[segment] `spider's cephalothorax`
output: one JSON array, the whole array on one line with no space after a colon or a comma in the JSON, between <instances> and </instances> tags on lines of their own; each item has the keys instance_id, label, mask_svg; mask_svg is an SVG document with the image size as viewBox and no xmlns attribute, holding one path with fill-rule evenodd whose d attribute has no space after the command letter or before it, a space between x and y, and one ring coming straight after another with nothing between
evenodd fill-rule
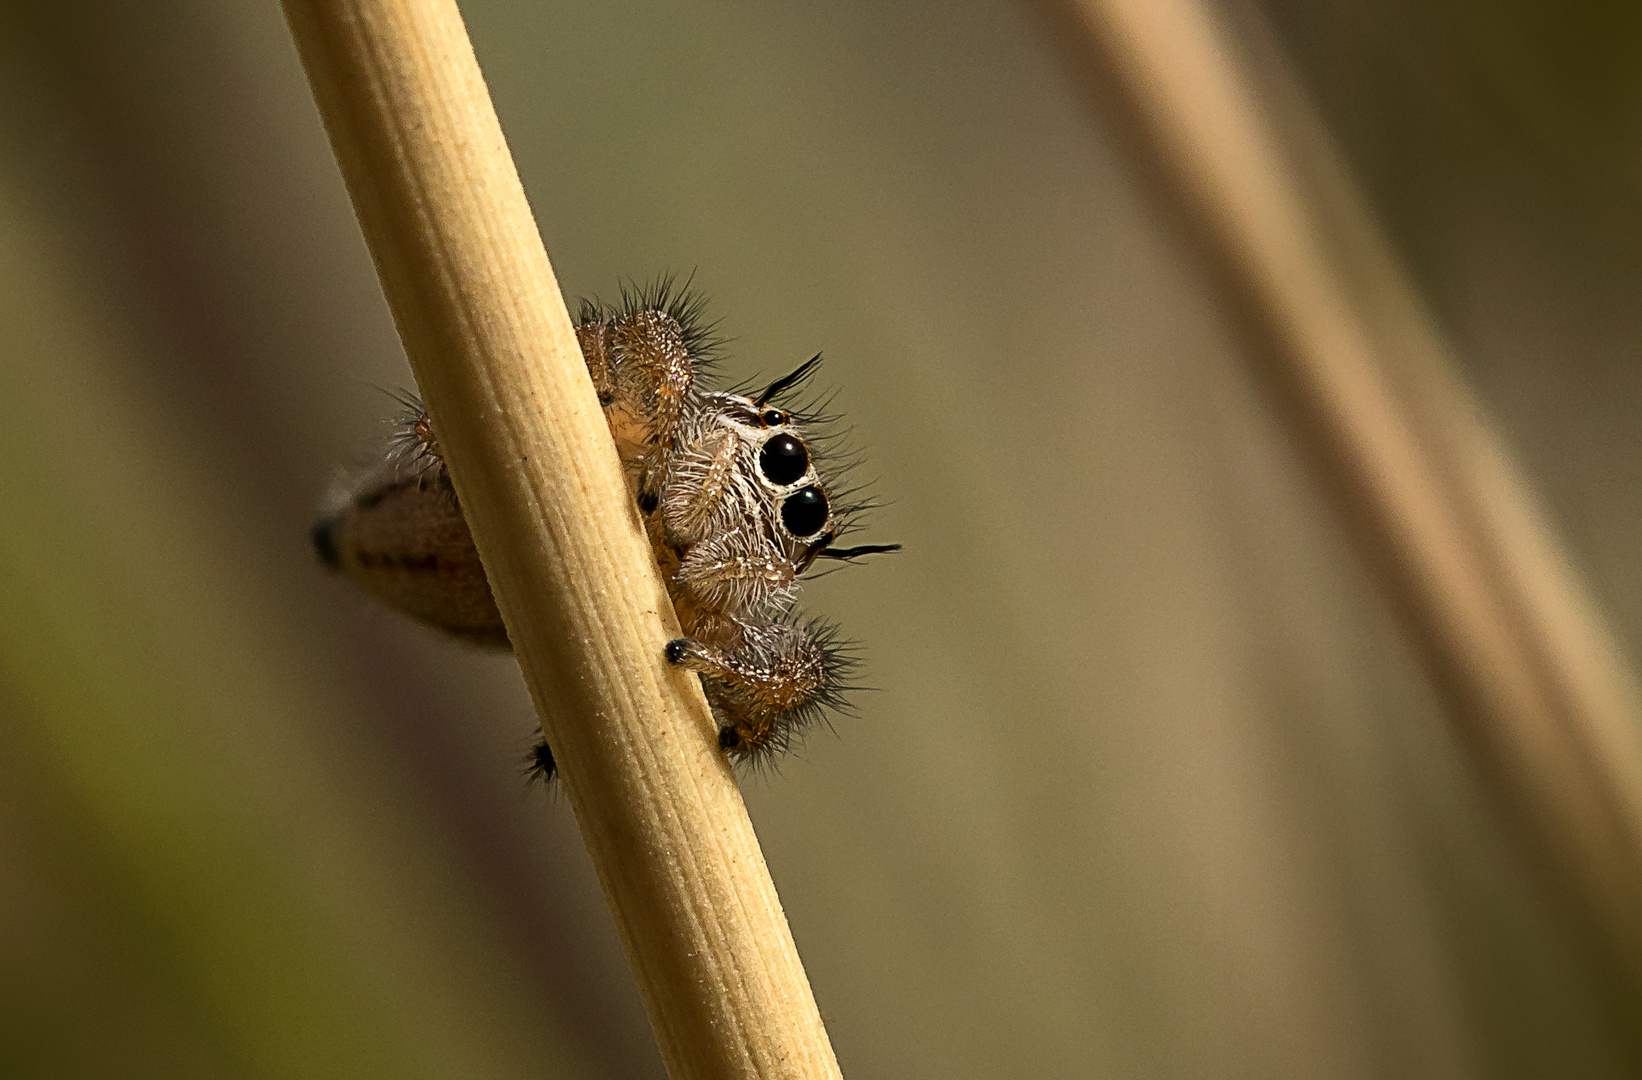
<instances>
[{"instance_id":1,"label":"spider's cephalothorax","mask_svg":"<svg viewBox=\"0 0 1642 1080\"><path fill-rule=\"evenodd\" d=\"M667 645L666 660L700 672L726 751L741 759L783 749L827 708L839 708L852 656L828 623L796 619L792 610L801 577L818 558L847 559L898 548L893 545L841 548L834 545L869 505L836 486L825 467L827 440L805 436L826 419L813 410L792 411L782 405L814 372L819 356L755 394L707 389L697 379L716 354L717 343L701 320L701 303L663 281L610 307L584 301L578 319L577 336L684 633ZM411 398L395 448L343 494L312 534L321 559L388 603L465 639L506 647L507 636L450 483L429 417ZM556 766L545 743L529 755L533 773L550 778Z\"/></svg>"}]
</instances>

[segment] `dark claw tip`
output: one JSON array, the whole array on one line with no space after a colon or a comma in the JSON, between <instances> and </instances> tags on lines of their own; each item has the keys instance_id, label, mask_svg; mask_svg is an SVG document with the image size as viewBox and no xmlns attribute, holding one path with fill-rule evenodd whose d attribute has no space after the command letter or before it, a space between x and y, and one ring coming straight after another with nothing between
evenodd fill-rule
<instances>
[{"instance_id":1,"label":"dark claw tip","mask_svg":"<svg viewBox=\"0 0 1642 1080\"><path fill-rule=\"evenodd\" d=\"M677 638L669 641L665 646L664 655L668 662L676 665L682 663L687 656L691 642L689 638Z\"/></svg>"},{"instance_id":2,"label":"dark claw tip","mask_svg":"<svg viewBox=\"0 0 1642 1080\"><path fill-rule=\"evenodd\" d=\"M526 771L530 780L539 781L545 784L552 781L556 773L556 762L548 743L544 740L537 742L526 756Z\"/></svg>"},{"instance_id":3,"label":"dark claw tip","mask_svg":"<svg viewBox=\"0 0 1642 1080\"><path fill-rule=\"evenodd\" d=\"M310 538L314 551L320 562L330 569L335 570L340 569L340 557L336 544L334 519L324 519L315 524L310 533Z\"/></svg>"}]
</instances>

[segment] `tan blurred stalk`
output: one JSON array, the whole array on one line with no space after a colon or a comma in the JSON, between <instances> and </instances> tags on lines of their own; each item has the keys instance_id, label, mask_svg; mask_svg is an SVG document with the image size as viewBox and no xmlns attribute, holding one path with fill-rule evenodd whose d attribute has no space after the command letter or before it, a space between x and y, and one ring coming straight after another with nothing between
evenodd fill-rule
<instances>
[{"instance_id":1,"label":"tan blurred stalk","mask_svg":"<svg viewBox=\"0 0 1642 1080\"><path fill-rule=\"evenodd\" d=\"M838 1076L837 1064L734 778L716 744L715 729L697 680L663 662L663 646L680 632L621 471L555 279L456 6L451 0L287 0L284 7L417 380L438 429L455 484L626 949L672 1077Z\"/></svg>"},{"instance_id":2,"label":"tan blurred stalk","mask_svg":"<svg viewBox=\"0 0 1642 1080\"><path fill-rule=\"evenodd\" d=\"M1345 507L1356 535L1397 601L1406 626L1449 693L1454 720L1509 810L1589 913L1633 982L1642 980L1642 760L1637 687L1618 648L1545 521L1545 516L1474 400L1319 128L1289 85L1274 51L1253 64L1244 52L1260 35L1238 39L1210 6L1197 0L1070 0L1061 9L1092 75L1109 89L1155 177L1180 211L1185 230L1220 273L1224 297L1240 314L1251 348L1279 388L1281 405Z\"/></svg>"}]
</instances>

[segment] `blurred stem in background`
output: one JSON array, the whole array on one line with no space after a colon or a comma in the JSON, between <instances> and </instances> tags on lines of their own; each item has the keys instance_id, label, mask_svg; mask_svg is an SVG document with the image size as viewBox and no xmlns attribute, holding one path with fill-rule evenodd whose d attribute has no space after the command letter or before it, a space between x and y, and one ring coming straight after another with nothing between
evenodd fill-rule
<instances>
[{"instance_id":1,"label":"blurred stem in background","mask_svg":"<svg viewBox=\"0 0 1642 1080\"><path fill-rule=\"evenodd\" d=\"M1446 344L1426 314L1257 16L1245 15L1240 42L1232 25L1201 0L1072 0L1066 11L1076 50L1124 104L1120 113L1164 197L1222 285L1225 302L1248 332L1247 355L1269 378L1293 427L1404 620L1404 628L1447 693L1453 724L1545 869L1545 885L1564 891L1594 931L1592 962L1612 961L1636 1005L1642 1000L1642 697L1615 640L1479 403L1460 381Z\"/></svg>"},{"instance_id":2,"label":"blurred stem in background","mask_svg":"<svg viewBox=\"0 0 1642 1080\"><path fill-rule=\"evenodd\" d=\"M188 434L153 427L161 406L130 380L118 330L86 306L49 214L0 177L0 313L10 354L0 369L0 399L8 404L0 445L9 472L0 506L0 563L6 567L5 618L0 620L0 712L10 769L26 773L5 798L50 793L43 807L9 806L12 855L77 842L85 847L49 858L67 868L86 857L98 871L74 867L67 880L94 881L71 910L22 867L5 874L7 975L0 990L0 1055L45 1072L120 1071L133 1059L152 1075L542 1076L563 1059L507 952L461 882L450 877L448 841L420 817L408 792L392 789L340 741L321 759L309 741L316 725L342 728L350 694L314 679L313 641L242 553L256 546L213 510L221 501L198 471ZM103 943L135 973L110 987L89 956L79 970L14 962L40 925L72 941L106 918L100 903L128 913ZM86 1016L87 997L107 1013Z\"/></svg>"}]
</instances>

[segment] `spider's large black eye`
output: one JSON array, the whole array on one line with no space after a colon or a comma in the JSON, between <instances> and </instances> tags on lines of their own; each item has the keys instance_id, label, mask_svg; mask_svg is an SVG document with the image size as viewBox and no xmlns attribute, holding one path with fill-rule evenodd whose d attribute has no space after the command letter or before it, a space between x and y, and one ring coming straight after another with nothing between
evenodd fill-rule
<instances>
[{"instance_id":1,"label":"spider's large black eye","mask_svg":"<svg viewBox=\"0 0 1642 1080\"><path fill-rule=\"evenodd\" d=\"M781 508L782 521L788 531L796 537L805 537L815 534L826 524L829 516L828 504L825 495L816 487L807 487L796 492L785 499Z\"/></svg>"},{"instance_id":2,"label":"spider's large black eye","mask_svg":"<svg viewBox=\"0 0 1642 1080\"><path fill-rule=\"evenodd\" d=\"M781 426L786 424L788 420L787 413L772 409L763 411L760 416L760 424L765 427Z\"/></svg>"},{"instance_id":3,"label":"spider's large black eye","mask_svg":"<svg viewBox=\"0 0 1642 1080\"><path fill-rule=\"evenodd\" d=\"M794 483L808 472L809 458L808 453L802 442L790 435L779 434L766 441L761 451L759 461L762 474L775 485L783 486Z\"/></svg>"}]
</instances>

